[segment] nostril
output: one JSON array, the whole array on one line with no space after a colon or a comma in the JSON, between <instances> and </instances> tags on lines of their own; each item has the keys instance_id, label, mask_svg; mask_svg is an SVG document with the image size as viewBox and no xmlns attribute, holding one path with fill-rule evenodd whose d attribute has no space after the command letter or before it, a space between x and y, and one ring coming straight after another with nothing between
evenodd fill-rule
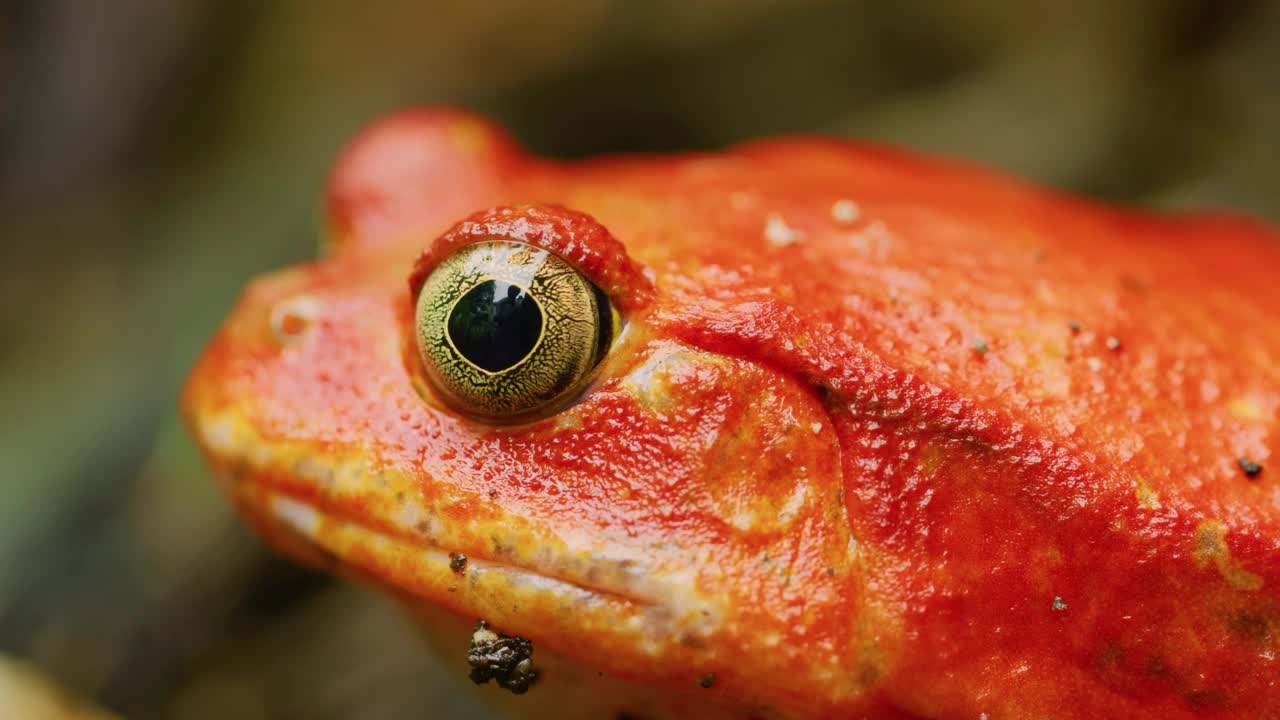
<instances>
[{"instance_id":1,"label":"nostril","mask_svg":"<svg viewBox=\"0 0 1280 720\"><path fill-rule=\"evenodd\" d=\"M306 333L316 318L318 318L322 309L320 301L313 296L304 294L291 297L276 304L270 312L269 321L273 335L277 341L283 344L295 341Z\"/></svg>"}]
</instances>

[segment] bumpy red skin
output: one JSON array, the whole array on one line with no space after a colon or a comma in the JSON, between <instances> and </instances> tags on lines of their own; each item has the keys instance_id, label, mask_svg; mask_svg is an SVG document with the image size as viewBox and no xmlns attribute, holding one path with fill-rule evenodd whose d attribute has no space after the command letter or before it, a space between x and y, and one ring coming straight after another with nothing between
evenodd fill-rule
<instances>
[{"instance_id":1,"label":"bumpy red skin","mask_svg":"<svg viewBox=\"0 0 1280 720\"><path fill-rule=\"evenodd\" d=\"M534 603L503 616L499 603L447 593L415 567L330 543L339 564L461 613L498 615L499 624L591 665L658 687L689 688L692 677L716 671L715 697L789 717L1084 718L1280 717L1280 252L1280 235L1259 223L1223 216L1164 217L1102 207L965 166L836 141L791 138L751 144L720 154L556 164L524 155L497 128L464 113L438 110L399 114L358 137L338 165L329 199L337 252L317 265L256 283L208 350L187 388L185 410L215 463L235 473L231 494L266 535L305 556L268 521L255 488L269 487L399 537L378 490L329 493L304 475L210 443L208 418L233 411L252 427L253 442L278 445L312 463L356 455L411 479L410 492L458 526L518 528L520 547L502 550L529 567L537 545L634 550L654 578L694 563L698 598L722 598L735 624L671 648L658 663L566 606ZM411 389L413 363L404 361L411 294L405 289L457 244L495 234L541 244L566 256L612 296L642 339L615 349L594 385L559 417L517 429L489 429L452 416ZM265 324L270 307L301 291L325 299L325 314L305 346L280 349ZM624 380L648 354L665 347L689 348L698 358L668 377L657 406L643 402ZM736 525L724 519L732 507L777 515L801 482L812 490L785 522ZM1244 455L1267 468L1250 480L1236 461ZM831 209L841 199L856 202L856 217ZM631 585L601 581L601 587L625 596ZM774 632L782 642L766 647L757 637ZM845 674L831 681L828 655Z\"/></svg>"}]
</instances>

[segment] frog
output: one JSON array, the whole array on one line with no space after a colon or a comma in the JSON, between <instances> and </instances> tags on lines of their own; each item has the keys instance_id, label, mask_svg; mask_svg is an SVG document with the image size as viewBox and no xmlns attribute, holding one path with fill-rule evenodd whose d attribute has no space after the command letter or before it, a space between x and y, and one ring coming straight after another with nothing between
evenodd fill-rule
<instances>
[{"instance_id":1,"label":"frog","mask_svg":"<svg viewBox=\"0 0 1280 720\"><path fill-rule=\"evenodd\" d=\"M1110 205L965 162L845 139L801 135L745 142L726 150L556 160L532 154L492 120L459 108L429 107L401 110L362 129L337 156L324 194L325 248L319 259L252 279L199 358L183 390L182 413L227 498L268 545L306 565L383 591L420 624L466 684L468 642L503 643L520 675L476 689L511 717L650 719L1265 717L1280 715L1280 351L1280 233L1263 221L1219 211L1173 212Z\"/></svg>"}]
</instances>

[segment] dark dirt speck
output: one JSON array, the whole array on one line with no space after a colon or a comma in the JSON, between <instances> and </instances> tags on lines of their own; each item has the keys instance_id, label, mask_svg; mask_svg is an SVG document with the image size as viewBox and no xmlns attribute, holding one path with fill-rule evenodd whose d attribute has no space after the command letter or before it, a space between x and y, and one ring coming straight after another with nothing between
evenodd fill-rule
<instances>
[{"instance_id":1,"label":"dark dirt speck","mask_svg":"<svg viewBox=\"0 0 1280 720\"><path fill-rule=\"evenodd\" d=\"M1253 461L1246 457L1239 457L1238 462L1239 466L1247 478L1252 479L1259 477L1263 469L1259 463Z\"/></svg>"},{"instance_id":2,"label":"dark dirt speck","mask_svg":"<svg viewBox=\"0 0 1280 720\"><path fill-rule=\"evenodd\" d=\"M490 630L487 623L481 619L476 625L467 654L467 660L471 667L470 678L475 684L485 684L492 680L514 694L524 694L538 680L538 670L532 666L532 641L519 637L502 635Z\"/></svg>"},{"instance_id":3,"label":"dark dirt speck","mask_svg":"<svg viewBox=\"0 0 1280 720\"><path fill-rule=\"evenodd\" d=\"M467 564L467 559L466 555L459 553L452 553L449 557L449 567L454 573L461 574L466 570Z\"/></svg>"}]
</instances>

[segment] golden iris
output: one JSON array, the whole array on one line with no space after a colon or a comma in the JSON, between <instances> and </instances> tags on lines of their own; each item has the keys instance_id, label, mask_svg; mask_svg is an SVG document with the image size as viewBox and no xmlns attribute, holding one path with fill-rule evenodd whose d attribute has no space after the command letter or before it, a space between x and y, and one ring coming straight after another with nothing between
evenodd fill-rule
<instances>
[{"instance_id":1,"label":"golden iris","mask_svg":"<svg viewBox=\"0 0 1280 720\"><path fill-rule=\"evenodd\" d=\"M443 261L427 276L417 299L415 318L417 346L425 374L441 398L464 414L487 419L512 421L555 410L583 387L589 375L606 353L619 331L619 317L604 294L581 273L553 253L524 243L496 240L467 245Z\"/></svg>"}]
</instances>

